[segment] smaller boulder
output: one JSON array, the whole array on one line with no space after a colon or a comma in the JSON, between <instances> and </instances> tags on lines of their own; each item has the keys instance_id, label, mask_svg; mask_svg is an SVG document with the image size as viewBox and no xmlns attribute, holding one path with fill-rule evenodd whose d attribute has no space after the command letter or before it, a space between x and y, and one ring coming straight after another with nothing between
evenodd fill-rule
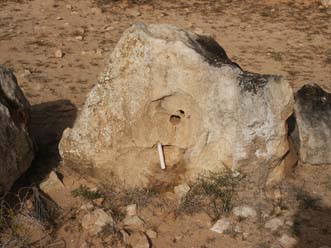
<instances>
[{"instance_id":1,"label":"smaller boulder","mask_svg":"<svg viewBox=\"0 0 331 248\"><path fill-rule=\"evenodd\" d=\"M83 228L87 230L90 234L95 235L101 232L106 226L110 225L114 225L114 221L111 215L107 214L104 210L100 209L95 209L93 212L86 214L83 218L81 223Z\"/></svg>"},{"instance_id":2,"label":"smaller boulder","mask_svg":"<svg viewBox=\"0 0 331 248\"><path fill-rule=\"evenodd\" d=\"M283 234L279 240L278 240L280 244L283 248L292 248L296 247L297 241L297 240L292 237L287 235L288 234Z\"/></svg>"},{"instance_id":3,"label":"smaller boulder","mask_svg":"<svg viewBox=\"0 0 331 248\"><path fill-rule=\"evenodd\" d=\"M174 187L174 192L179 199L181 199L186 196L186 194L190 191L190 187L187 183L183 183L183 184L178 185Z\"/></svg>"},{"instance_id":4,"label":"smaller boulder","mask_svg":"<svg viewBox=\"0 0 331 248\"><path fill-rule=\"evenodd\" d=\"M144 231L145 229L145 223L140 217L136 216L126 216L124 220L123 221L123 225L124 229L130 230L133 231Z\"/></svg>"},{"instance_id":5,"label":"smaller boulder","mask_svg":"<svg viewBox=\"0 0 331 248\"><path fill-rule=\"evenodd\" d=\"M278 229L282 226L284 225L284 220L280 218L274 218L270 220L265 223L265 228L266 228L272 231L276 231Z\"/></svg>"},{"instance_id":6,"label":"smaller boulder","mask_svg":"<svg viewBox=\"0 0 331 248\"><path fill-rule=\"evenodd\" d=\"M251 207L246 205L241 205L243 206L238 206L233 209L233 214L238 217L245 218L250 218L248 217L254 218L258 215L257 214L255 210Z\"/></svg>"},{"instance_id":7,"label":"smaller boulder","mask_svg":"<svg viewBox=\"0 0 331 248\"><path fill-rule=\"evenodd\" d=\"M63 189L65 187L61 180L59 178L56 172L52 171L49 175L48 179L43 182L40 184L40 188L43 192L48 193L52 190L57 189Z\"/></svg>"},{"instance_id":8,"label":"smaller boulder","mask_svg":"<svg viewBox=\"0 0 331 248\"><path fill-rule=\"evenodd\" d=\"M229 230L231 225L231 224L230 220L226 218L221 218L223 219L219 219L212 227L213 228L210 228L211 231L216 232L222 234L227 230Z\"/></svg>"},{"instance_id":9,"label":"smaller boulder","mask_svg":"<svg viewBox=\"0 0 331 248\"><path fill-rule=\"evenodd\" d=\"M126 215L129 216L133 216L137 215L137 205L135 204L130 204L132 205L128 205L126 208Z\"/></svg>"}]
</instances>

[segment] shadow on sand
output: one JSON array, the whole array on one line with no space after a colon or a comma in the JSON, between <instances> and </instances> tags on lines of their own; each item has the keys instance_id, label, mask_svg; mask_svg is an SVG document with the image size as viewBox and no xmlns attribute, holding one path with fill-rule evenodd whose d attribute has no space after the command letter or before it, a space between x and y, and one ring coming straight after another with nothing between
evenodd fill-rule
<instances>
[{"instance_id":1,"label":"shadow on sand","mask_svg":"<svg viewBox=\"0 0 331 248\"><path fill-rule=\"evenodd\" d=\"M38 104L31 107L31 115L29 129L36 145L36 154L31 166L27 172L17 182L14 188L21 187L22 185L27 186L38 184L42 181L49 172L58 166L61 159L59 154L58 147L59 142L62 136L63 131L68 127L72 127L77 115L77 109L75 105L68 100L59 100L55 101Z\"/></svg>"},{"instance_id":2,"label":"shadow on sand","mask_svg":"<svg viewBox=\"0 0 331 248\"><path fill-rule=\"evenodd\" d=\"M320 205L319 199L313 198L309 194L305 193L299 197L300 204L299 211L295 214L294 218L293 233L297 237L298 241L297 248L312 248L331 247L331 208L327 208Z\"/></svg>"}]
</instances>

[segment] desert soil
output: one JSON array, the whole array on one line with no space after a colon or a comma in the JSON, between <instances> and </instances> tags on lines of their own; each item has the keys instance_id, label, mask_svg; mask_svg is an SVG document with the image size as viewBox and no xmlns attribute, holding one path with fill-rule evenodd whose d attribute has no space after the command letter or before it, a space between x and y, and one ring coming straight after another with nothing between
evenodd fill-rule
<instances>
[{"instance_id":1,"label":"desert soil","mask_svg":"<svg viewBox=\"0 0 331 248\"><path fill-rule=\"evenodd\" d=\"M45 247L84 247L110 247L102 237L90 237L81 228L75 216L82 202L69 193L81 184L94 186L93 182L61 165L56 146L64 128L71 126L87 94L96 83L99 75L104 68L109 55L125 29L137 22L152 23L169 23L188 30L210 34L218 41L227 52L230 58L246 70L264 74L275 74L285 76L295 91L306 83L317 83L331 91L331 8L328 9L313 1L285 1L193 0L156 0L132 2L128 1L94 0L61 1L51 0L0 0L0 62L14 71L21 87L32 106L32 129L39 147L39 154L33 165L46 173L54 167L63 175L66 189L53 194L63 209L63 216L59 219L56 230L49 231L53 244ZM152 242L154 247L270 247L259 234L258 221L249 223L243 228L255 230L247 239L237 235L220 235L209 230L212 221L209 216L203 213L192 215L176 216L174 212L176 201L170 191L158 199L154 199L148 206L139 210L139 214L158 235ZM299 213L291 212L304 227L298 235L299 247L319 247L323 245L331 245L331 228L330 223L331 209L331 168L327 166L312 166L299 164L290 180L291 189L298 187L324 202L322 208L309 208ZM29 182L42 179L45 174L31 176L30 172ZM324 226L323 233L318 232L318 226ZM58 57L59 49L63 53Z\"/></svg>"}]
</instances>

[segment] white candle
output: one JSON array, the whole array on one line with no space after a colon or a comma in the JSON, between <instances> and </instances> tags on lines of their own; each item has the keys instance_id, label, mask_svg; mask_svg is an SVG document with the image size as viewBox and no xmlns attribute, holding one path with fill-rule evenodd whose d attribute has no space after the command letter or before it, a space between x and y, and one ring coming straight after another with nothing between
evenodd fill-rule
<instances>
[{"instance_id":1,"label":"white candle","mask_svg":"<svg viewBox=\"0 0 331 248\"><path fill-rule=\"evenodd\" d=\"M157 146L159 157L161 169L164 170L166 169L165 161L163 152L162 145L161 143L158 143Z\"/></svg>"}]
</instances>

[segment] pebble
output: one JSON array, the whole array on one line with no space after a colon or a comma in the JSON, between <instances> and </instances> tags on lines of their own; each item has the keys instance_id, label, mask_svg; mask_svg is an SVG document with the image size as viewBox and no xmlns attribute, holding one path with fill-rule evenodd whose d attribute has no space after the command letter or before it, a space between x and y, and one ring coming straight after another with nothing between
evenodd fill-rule
<instances>
[{"instance_id":1,"label":"pebble","mask_svg":"<svg viewBox=\"0 0 331 248\"><path fill-rule=\"evenodd\" d=\"M83 40L83 36L76 36L75 39L81 41Z\"/></svg>"},{"instance_id":2,"label":"pebble","mask_svg":"<svg viewBox=\"0 0 331 248\"><path fill-rule=\"evenodd\" d=\"M140 217L136 216L126 216L124 220L123 221L124 228L129 230L136 231L144 231L145 229L145 224L143 220Z\"/></svg>"},{"instance_id":3,"label":"pebble","mask_svg":"<svg viewBox=\"0 0 331 248\"><path fill-rule=\"evenodd\" d=\"M265 228L272 230L270 231L275 231L280 227L283 225L284 225L284 220L279 218L274 218L270 220L265 223Z\"/></svg>"},{"instance_id":4,"label":"pebble","mask_svg":"<svg viewBox=\"0 0 331 248\"><path fill-rule=\"evenodd\" d=\"M251 207L246 205L242 205L242 206L235 207L233 210L233 214L238 217L247 218L252 217L252 218L256 217L257 214L255 210Z\"/></svg>"},{"instance_id":5,"label":"pebble","mask_svg":"<svg viewBox=\"0 0 331 248\"><path fill-rule=\"evenodd\" d=\"M83 218L81 223L83 228L85 229L91 234L95 235L101 232L106 226L110 224L113 225L114 223L112 216L111 216L103 210L101 209L95 209L93 212L86 214Z\"/></svg>"},{"instance_id":6,"label":"pebble","mask_svg":"<svg viewBox=\"0 0 331 248\"><path fill-rule=\"evenodd\" d=\"M61 49L57 49L59 50L56 50L54 56L57 58L62 58L64 55L63 51Z\"/></svg>"},{"instance_id":7,"label":"pebble","mask_svg":"<svg viewBox=\"0 0 331 248\"><path fill-rule=\"evenodd\" d=\"M292 248L296 247L297 241L297 240L292 237L288 236L287 234L283 234L279 240L278 240L282 247L285 248Z\"/></svg>"},{"instance_id":8,"label":"pebble","mask_svg":"<svg viewBox=\"0 0 331 248\"><path fill-rule=\"evenodd\" d=\"M150 229L146 231L146 235L151 239L156 239L157 237L157 232L153 231L155 230Z\"/></svg>"},{"instance_id":9,"label":"pebble","mask_svg":"<svg viewBox=\"0 0 331 248\"><path fill-rule=\"evenodd\" d=\"M190 190L190 186L186 183L184 183L174 187L174 192L179 199L180 199L186 196L186 195Z\"/></svg>"},{"instance_id":10,"label":"pebble","mask_svg":"<svg viewBox=\"0 0 331 248\"><path fill-rule=\"evenodd\" d=\"M229 229L231 224L229 220L226 218L221 218L223 219L219 219L210 229L211 231L216 232L221 234L225 233L223 232Z\"/></svg>"},{"instance_id":11,"label":"pebble","mask_svg":"<svg viewBox=\"0 0 331 248\"><path fill-rule=\"evenodd\" d=\"M129 216L133 216L137 215L137 205L135 204L131 204L133 205L128 205L126 208L126 215Z\"/></svg>"}]
</instances>

